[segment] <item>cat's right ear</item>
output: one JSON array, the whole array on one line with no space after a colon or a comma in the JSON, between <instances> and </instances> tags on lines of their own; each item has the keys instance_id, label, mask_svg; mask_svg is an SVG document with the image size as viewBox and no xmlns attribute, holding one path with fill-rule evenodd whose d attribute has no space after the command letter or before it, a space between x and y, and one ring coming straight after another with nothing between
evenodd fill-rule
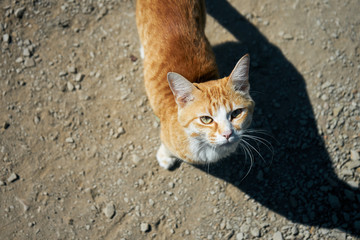
<instances>
[{"instance_id":1,"label":"cat's right ear","mask_svg":"<svg viewBox=\"0 0 360 240\"><path fill-rule=\"evenodd\" d=\"M249 54L246 54L239 60L229 77L230 80L235 90L238 91L245 93L248 93L250 88L249 79L249 74L250 58Z\"/></svg>"},{"instance_id":2,"label":"cat's right ear","mask_svg":"<svg viewBox=\"0 0 360 240\"><path fill-rule=\"evenodd\" d=\"M187 103L192 101L194 98L193 93L194 89L196 89L193 84L184 77L177 73L173 72L169 72L167 75L167 78L170 88L174 94L175 100L179 107L184 107Z\"/></svg>"}]
</instances>

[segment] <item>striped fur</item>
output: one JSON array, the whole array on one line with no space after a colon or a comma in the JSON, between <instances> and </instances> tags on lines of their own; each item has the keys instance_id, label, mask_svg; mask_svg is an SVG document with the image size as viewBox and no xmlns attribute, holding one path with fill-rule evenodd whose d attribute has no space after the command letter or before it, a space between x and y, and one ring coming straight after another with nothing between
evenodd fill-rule
<instances>
[{"instance_id":1,"label":"striped fur","mask_svg":"<svg viewBox=\"0 0 360 240\"><path fill-rule=\"evenodd\" d=\"M176 159L181 159L188 162L208 163L216 161L235 151L242 130L248 127L251 121L254 104L249 94L248 71L249 59L247 55L241 59L229 77L219 79L215 58L210 45L204 33L206 12L204 1L188 0L138 0L136 8L136 20L139 34L144 53L144 79L146 92L151 106L155 114L161 119L161 136L162 144L157 154L157 158L161 166L169 169ZM210 124L201 123L201 116L210 116L214 121ZM232 113L239 108L243 109L242 114L235 119L231 119ZM232 135L227 139L223 136Z\"/></svg>"}]
</instances>

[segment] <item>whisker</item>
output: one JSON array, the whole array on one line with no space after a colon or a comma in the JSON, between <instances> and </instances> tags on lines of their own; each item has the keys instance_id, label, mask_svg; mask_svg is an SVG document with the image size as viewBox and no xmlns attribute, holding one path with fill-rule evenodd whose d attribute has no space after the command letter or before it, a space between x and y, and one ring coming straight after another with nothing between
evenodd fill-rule
<instances>
[{"instance_id":1,"label":"whisker","mask_svg":"<svg viewBox=\"0 0 360 240\"><path fill-rule=\"evenodd\" d=\"M245 138L249 138L249 139L254 141L258 144L259 143L263 144L268 150L272 152L273 155L274 153L274 149L271 143L267 140L263 138L251 135L249 135L244 134L241 136ZM259 148L259 145L258 146Z\"/></svg>"},{"instance_id":2,"label":"whisker","mask_svg":"<svg viewBox=\"0 0 360 240\"><path fill-rule=\"evenodd\" d=\"M245 154L245 159L247 159L247 155L249 155L250 161L250 166L246 174L245 175L240 181L241 182L247 177L251 170L254 162L254 160L253 156L251 152L245 144L244 146L241 142L240 145L243 149Z\"/></svg>"},{"instance_id":3,"label":"whisker","mask_svg":"<svg viewBox=\"0 0 360 240\"><path fill-rule=\"evenodd\" d=\"M243 139L240 140L248 147L255 151L261 158L265 163L266 161L265 160L259 151L249 143L245 140Z\"/></svg>"}]
</instances>

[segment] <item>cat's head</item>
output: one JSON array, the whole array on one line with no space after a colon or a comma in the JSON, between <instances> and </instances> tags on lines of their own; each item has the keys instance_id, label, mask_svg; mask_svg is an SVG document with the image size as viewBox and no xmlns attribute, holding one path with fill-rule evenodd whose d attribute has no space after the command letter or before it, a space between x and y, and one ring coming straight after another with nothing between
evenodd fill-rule
<instances>
[{"instance_id":1,"label":"cat's head","mask_svg":"<svg viewBox=\"0 0 360 240\"><path fill-rule=\"evenodd\" d=\"M228 148L238 143L244 130L248 128L251 122L255 104L250 96L249 91L250 87L249 82L249 66L250 60L249 55L244 55L239 61L232 72L229 77L197 84L198 83L192 83L182 76L176 73L168 73L168 81L178 107L178 120L189 136L213 147Z\"/></svg>"}]
</instances>

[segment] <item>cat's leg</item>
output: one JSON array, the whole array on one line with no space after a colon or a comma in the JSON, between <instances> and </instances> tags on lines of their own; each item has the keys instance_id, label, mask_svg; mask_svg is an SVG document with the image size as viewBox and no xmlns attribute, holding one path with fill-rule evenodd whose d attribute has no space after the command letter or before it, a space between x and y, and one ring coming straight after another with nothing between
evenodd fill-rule
<instances>
[{"instance_id":1,"label":"cat's leg","mask_svg":"<svg viewBox=\"0 0 360 240\"><path fill-rule=\"evenodd\" d=\"M176 161L176 157L174 157L171 153L166 147L163 143L162 143L157 153L156 157L158 161L160 166L168 170L169 169L173 166Z\"/></svg>"}]
</instances>

